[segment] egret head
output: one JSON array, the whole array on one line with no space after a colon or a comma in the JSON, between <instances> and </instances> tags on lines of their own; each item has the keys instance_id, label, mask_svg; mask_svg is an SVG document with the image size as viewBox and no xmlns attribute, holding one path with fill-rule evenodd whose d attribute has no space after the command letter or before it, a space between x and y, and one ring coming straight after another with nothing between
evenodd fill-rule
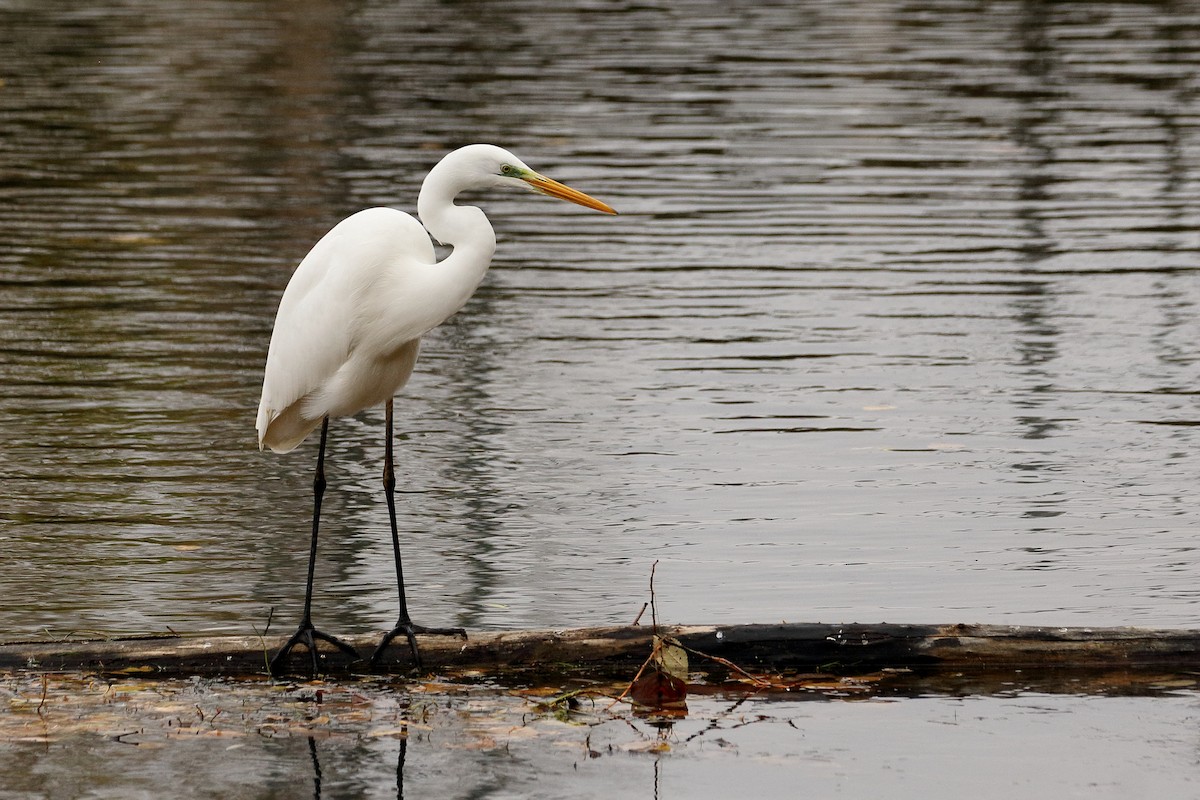
<instances>
[{"instance_id":1,"label":"egret head","mask_svg":"<svg viewBox=\"0 0 1200 800\"><path fill-rule=\"evenodd\" d=\"M444 166L449 167L456 176L461 187L473 189L496 187L509 187L529 190L611 214L617 213L610 206L583 193L542 175L529 167L517 157L503 148L486 144L477 144L463 147L446 156L434 171L439 171Z\"/></svg>"}]
</instances>

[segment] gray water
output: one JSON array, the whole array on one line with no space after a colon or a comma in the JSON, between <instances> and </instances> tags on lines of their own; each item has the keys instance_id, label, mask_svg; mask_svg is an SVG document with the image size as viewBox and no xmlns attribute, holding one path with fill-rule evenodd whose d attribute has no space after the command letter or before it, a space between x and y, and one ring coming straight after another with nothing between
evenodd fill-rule
<instances>
[{"instance_id":1,"label":"gray water","mask_svg":"<svg viewBox=\"0 0 1200 800\"><path fill-rule=\"evenodd\" d=\"M1200 10L1186 2L648 2L120 2L0 1L0 639L170 630L241 632L294 624L302 598L314 441L284 457L256 450L253 422L275 307L296 262L334 222L370 204L412 209L422 176L448 149L477 140L504 144L536 168L615 205L615 219L528 195L481 197L501 239L491 273L464 311L427 338L417 374L399 399L401 515L412 606L418 622L482 630L630 622L641 606L655 560L660 615L669 622L855 621L1194 626L1198 615L1197 503L1200 102ZM802 785L866 796L952 797L987 786L998 797L1181 795L1196 781L1195 694L1129 699L1032 695L1014 684L1013 697L744 707L782 723L723 728L691 749L580 761L581 750L510 746L452 752L410 736L409 786L459 797L464 774L480 796L700 796L735 786L771 796ZM206 740L159 750L52 729L46 743L5 744L7 796L139 796L182 783L226 797L312 791L310 753L302 739ZM383 416L377 409L332 426L316 622L337 634L379 629L394 621L392 569L379 481ZM320 745L328 790L395 795L396 739L351 729ZM681 737L726 712L700 703L677 728Z\"/></svg>"},{"instance_id":2,"label":"gray water","mask_svg":"<svg viewBox=\"0 0 1200 800\"><path fill-rule=\"evenodd\" d=\"M487 630L629 622L639 610L656 559L661 614L674 622L858 621L1180 626L1197 619L1198 320L1199 12L1190 4L905 2L552 4L329 2L3 3L0 105L0 493L0 629L7 638L72 631L240 630L297 615L302 597L315 438L287 457L257 451L253 422L275 307L295 264L330 225L360 208L384 203L411 211L423 175L448 149L477 140L507 145L534 167L615 205L615 219L528 194L480 197L501 238L490 276L463 312L427 338L417 373L398 401L401 523L417 620ZM384 628L394 617L392 565L381 492L382 411L334 423L316 614L338 632Z\"/></svg>"},{"instance_id":3,"label":"gray water","mask_svg":"<svg viewBox=\"0 0 1200 800\"><path fill-rule=\"evenodd\" d=\"M200 798L554 798L697 798L760 797L943 798L1186 798L1195 796L1196 695L1111 697L1028 694L986 697L860 698L855 702L824 702L818 697L691 698L688 717L665 725L634 717L607 718L602 703L586 704L565 723L512 695L466 691L390 693L377 687L325 685L324 703L313 704L311 688L293 692L274 691L263 708L263 690L239 684L134 679L120 684L103 705L80 725L78 699L91 703L104 689L77 691L65 705L50 701L40 717L26 706L25 741L0 743L6 757L0 793L5 797L153 799L180 794ZM62 736L62 726L95 730ZM35 677L23 689L39 692ZM259 725L242 728L247 716Z\"/></svg>"}]
</instances>

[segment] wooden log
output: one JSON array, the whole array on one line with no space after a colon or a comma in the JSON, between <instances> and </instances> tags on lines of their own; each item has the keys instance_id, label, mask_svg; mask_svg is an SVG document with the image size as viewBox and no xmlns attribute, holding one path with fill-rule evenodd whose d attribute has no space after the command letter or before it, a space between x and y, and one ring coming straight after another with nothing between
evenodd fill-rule
<instances>
[{"instance_id":1,"label":"wooden log","mask_svg":"<svg viewBox=\"0 0 1200 800\"><path fill-rule=\"evenodd\" d=\"M815 671L838 675L901 669L925 672L1070 669L1102 670L1148 668L1176 671L1200 669L1200 631L1123 628L1050 628L988 625L798 624L712 626L660 626L660 633L674 637L695 653L723 658L751 672ZM639 666L651 651L653 630L648 626L618 626L581 629L472 633L467 641L452 637L420 636L426 670L502 678L532 674L581 675L625 674ZM285 637L166 635L95 640L13 642L0 645L0 669L241 676L266 674L268 656L284 643ZM321 649L322 671L334 675L367 672L366 662L349 663L342 655ZM378 672L401 674L412 671L407 649L401 642L393 647ZM369 634L348 639L360 653L370 654L380 634ZM302 647L293 653L292 666L297 675L305 675L310 663ZM693 655L692 670L722 672L718 663Z\"/></svg>"}]
</instances>

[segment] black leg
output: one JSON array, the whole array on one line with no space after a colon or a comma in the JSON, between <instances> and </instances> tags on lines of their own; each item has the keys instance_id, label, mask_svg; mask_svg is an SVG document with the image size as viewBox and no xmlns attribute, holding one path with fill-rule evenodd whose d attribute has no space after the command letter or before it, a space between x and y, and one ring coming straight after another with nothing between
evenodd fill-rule
<instances>
[{"instance_id":1,"label":"black leg","mask_svg":"<svg viewBox=\"0 0 1200 800\"><path fill-rule=\"evenodd\" d=\"M305 646L309 652L313 676L318 672L318 661L317 640L323 640L335 646L353 660L359 660L359 654L348 644L315 628L311 621L311 610L321 504L326 484L323 466L329 421L327 416L322 423L321 436L317 466L314 478L314 505L305 601L302 619L296 632L272 659L269 666L272 675L280 674L291 651L298 644Z\"/></svg>"},{"instance_id":2,"label":"black leg","mask_svg":"<svg viewBox=\"0 0 1200 800\"><path fill-rule=\"evenodd\" d=\"M384 636L371 658L370 665L375 668L389 644L398 636L404 635L409 645L415 667L420 669L422 664L415 634L426 634L456 636L466 639L467 635L463 628L427 628L413 624L408 612L394 500L395 479L393 461L393 402L390 398L386 405L386 433L383 481L390 522L399 597L399 617L396 626Z\"/></svg>"}]
</instances>

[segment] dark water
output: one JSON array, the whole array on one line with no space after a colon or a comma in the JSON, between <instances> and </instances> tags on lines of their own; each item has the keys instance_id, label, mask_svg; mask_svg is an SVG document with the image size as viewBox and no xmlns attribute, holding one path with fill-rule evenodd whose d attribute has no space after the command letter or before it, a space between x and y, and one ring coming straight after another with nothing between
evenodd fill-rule
<instances>
[{"instance_id":1,"label":"dark water","mask_svg":"<svg viewBox=\"0 0 1200 800\"><path fill-rule=\"evenodd\" d=\"M1197 618L1198 214L1198 9L1183 3L776 3L741 9L718 3L445 3L311 3L3 3L0 108L0 422L4 462L0 632L238 629L299 611L314 441L287 457L256 451L253 419L275 306L294 265L331 223L368 204L413 208L423 174L447 149L476 140L503 143L537 168L609 201L623 213L613 219L524 194L484 199L502 241L490 276L464 312L428 338L418 373L400 399L402 516L415 607L425 623L507 628L623 622L635 616L656 558L663 614L678 622L795 620L1185 625ZM334 424L318 614L340 630L382 628L393 617L390 559L380 492L381 412Z\"/></svg>"},{"instance_id":2,"label":"dark water","mask_svg":"<svg viewBox=\"0 0 1200 800\"><path fill-rule=\"evenodd\" d=\"M628 622L641 606L655 559L661 615L673 622L863 621L1193 626L1200 611L1196 445L1200 436L1200 212L1200 9L1187 2L591 2L69 2L0 0L0 638L81 632L252 630L274 609L287 626L300 610L314 442L285 457L256 451L253 421L275 306L294 265L333 222L369 204L412 209L421 178L446 150L477 140L500 143L539 169L614 204L614 219L526 195L484 199L501 241L491 274L464 312L429 337L416 375L400 400L401 521L418 621L493 629ZM698 796L695 787L886 787L894 796L961 796L929 753L946 753L1005 796L1128 796L1146 788L1176 796L1195 780L1195 701L1020 697L819 706L821 713L783 724L724 734L738 758L656 759L628 752L576 781L578 750L539 765L558 777L544 795ZM381 412L335 423L316 616L337 633L382 628L395 618L380 480ZM199 787L312 785L307 745L249 738L250 746L179 746L124 762L126 743L6 746L43 779L9 773L27 796L143 796L172 774ZM409 780L445 797L468 762L503 796L536 796L525 755L431 755ZM396 742L362 733L324 750L326 774L393 795ZM231 765L223 777L195 772L216 762Z\"/></svg>"}]
</instances>

